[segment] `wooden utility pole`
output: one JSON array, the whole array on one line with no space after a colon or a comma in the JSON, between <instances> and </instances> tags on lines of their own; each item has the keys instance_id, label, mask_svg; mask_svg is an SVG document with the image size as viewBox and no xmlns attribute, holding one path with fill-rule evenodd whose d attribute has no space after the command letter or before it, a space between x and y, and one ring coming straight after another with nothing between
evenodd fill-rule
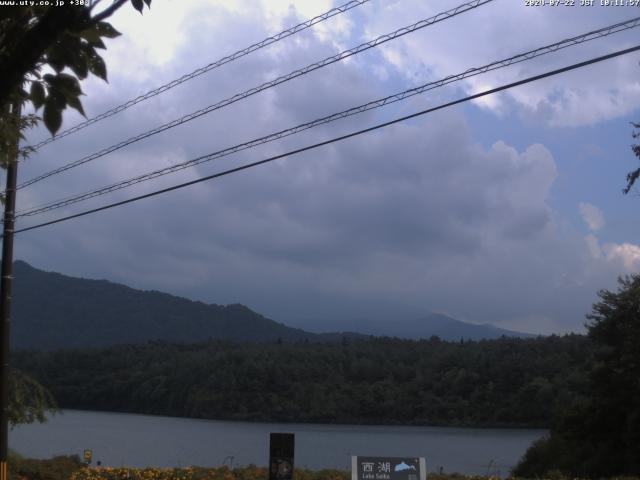
<instances>
[{"instance_id":1,"label":"wooden utility pole","mask_svg":"<svg viewBox=\"0 0 640 480\"><path fill-rule=\"evenodd\" d=\"M0 288L0 400L1 404L0 419L0 480L8 480L8 469L7 464L8 448L9 378L11 308L11 289L13 254L13 246L16 191L19 144L21 102L18 100L12 104L8 117L15 121L15 140L7 156L7 176L6 180L1 269Z\"/></svg>"}]
</instances>

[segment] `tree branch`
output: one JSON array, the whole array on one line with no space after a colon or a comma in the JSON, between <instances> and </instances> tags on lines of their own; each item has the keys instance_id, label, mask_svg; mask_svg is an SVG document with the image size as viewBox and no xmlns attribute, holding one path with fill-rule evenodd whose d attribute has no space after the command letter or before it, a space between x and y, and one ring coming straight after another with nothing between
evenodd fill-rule
<instances>
[{"instance_id":1,"label":"tree branch","mask_svg":"<svg viewBox=\"0 0 640 480\"><path fill-rule=\"evenodd\" d=\"M112 5L103 11L91 18L91 24L95 24L107 18L117 11L121 6L125 4L128 0L116 0Z\"/></svg>"}]
</instances>

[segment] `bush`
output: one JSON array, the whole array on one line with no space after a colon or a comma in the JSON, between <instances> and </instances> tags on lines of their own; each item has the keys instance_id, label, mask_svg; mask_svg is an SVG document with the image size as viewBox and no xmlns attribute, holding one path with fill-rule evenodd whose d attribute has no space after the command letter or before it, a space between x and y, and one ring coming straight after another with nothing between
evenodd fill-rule
<instances>
[{"instance_id":1,"label":"bush","mask_svg":"<svg viewBox=\"0 0 640 480\"><path fill-rule=\"evenodd\" d=\"M84 465L78 455L68 456L58 456L46 460L26 459L18 454L12 452L9 456L9 476L10 480L68 480L73 474L81 469Z\"/></svg>"}]
</instances>

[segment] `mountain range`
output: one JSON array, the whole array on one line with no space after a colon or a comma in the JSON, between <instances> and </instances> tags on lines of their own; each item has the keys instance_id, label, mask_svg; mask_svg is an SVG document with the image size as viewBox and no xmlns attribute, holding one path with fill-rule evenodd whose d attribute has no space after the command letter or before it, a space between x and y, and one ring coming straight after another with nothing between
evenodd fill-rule
<instances>
[{"instance_id":1,"label":"mountain range","mask_svg":"<svg viewBox=\"0 0 640 480\"><path fill-rule=\"evenodd\" d=\"M105 280L90 280L39 270L22 261L16 261L13 266L12 317L11 345L14 350L50 350L68 348L102 347L111 345L145 343L152 340L162 340L176 342L197 342L214 338L232 341L263 342L284 341L337 342L344 338L357 339L372 335L381 335L405 338L428 338L435 334L444 340L468 339L472 340L497 338L501 336L528 336L521 333L502 329L489 325L477 325L459 321L444 315L434 314L412 321L370 323L355 321L342 325L326 323L338 329L340 333L314 333L291 327L268 318L240 304L226 305L207 304L156 291L143 291Z\"/></svg>"}]
</instances>

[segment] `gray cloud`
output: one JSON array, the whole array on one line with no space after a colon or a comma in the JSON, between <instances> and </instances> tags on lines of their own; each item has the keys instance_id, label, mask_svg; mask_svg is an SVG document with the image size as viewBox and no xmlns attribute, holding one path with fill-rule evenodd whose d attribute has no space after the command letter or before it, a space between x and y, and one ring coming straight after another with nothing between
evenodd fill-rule
<instances>
[{"instance_id":1,"label":"gray cloud","mask_svg":"<svg viewBox=\"0 0 640 480\"><path fill-rule=\"evenodd\" d=\"M581 202L579 205L580 213L583 219L588 226L592 231L596 231L602 228L605 222L603 214L601 210L597 207L589 203Z\"/></svg>"},{"instance_id":2,"label":"gray cloud","mask_svg":"<svg viewBox=\"0 0 640 480\"><path fill-rule=\"evenodd\" d=\"M155 288L216 303L242 302L274 318L306 326L304 318L344 317L394 311L410 315L434 309L471 321L489 321L534 332L577 330L598 289L610 285L623 266L621 248L608 247L612 254L596 256L580 233L565 230L551 204L551 190L558 173L553 154L543 145L534 143L518 150L497 133L494 146L486 148L475 142L473 128L458 109L442 112L261 167L103 213L19 235L15 254L39 267L82 276L110 279L143 288ZM35 204L180 161L382 96L390 85L372 74L374 64L391 71L394 67L377 54L330 67L173 130L20 193L21 205ZM46 148L23 166L22 178L77 157L303 65L335 51L334 37L308 32L295 40L245 59ZM133 33L110 50L111 87L94 82L87 85L87 111L99 112L119 99L135 96L150 86L175 77L247 43L246 36L265 37L267 20L257 2L254 9L235 12L219 7L168 21L184 28L165 56L152 48L135 50L143 41ZM205 165L109 196L110 202L314 142L394 117L400 111L416 111L426 100L416 99L409 103L318 129L211 164ZM442 66L425 64L426 75ZM102 205L106 198L82 206Z\"/></svg>"}]
</instances>

